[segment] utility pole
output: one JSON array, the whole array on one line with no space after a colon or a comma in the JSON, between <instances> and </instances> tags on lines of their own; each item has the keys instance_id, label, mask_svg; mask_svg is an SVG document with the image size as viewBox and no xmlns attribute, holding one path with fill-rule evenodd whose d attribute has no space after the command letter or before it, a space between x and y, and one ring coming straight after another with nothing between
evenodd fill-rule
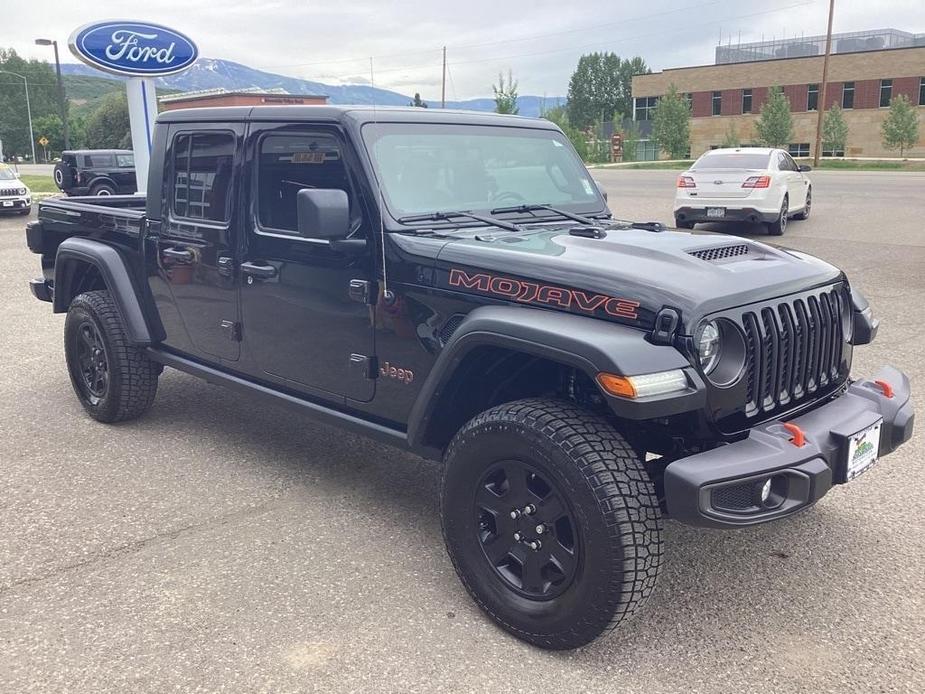
<instances>
[{"instance_id":1,"label":"utility pole","mask_svg":"<svg viewBox=\"0 0 925 694\"><path fill-rule=\"evenodd\" d=\"M813 162L813 167L818 167L820 161L822 132L823 119L826 108L827 77L829 60L831 49L831 42L833 21L834 7L835 0L830 0L829 5L828 23L826 39L826 46L823 64L823 68L822 81L819 90L819 94L820 100L817 104L817 118L815 142Z\"/></svg>"},{"instance_id":2,"label":"utility pole","mask_svg":"<svg viewBox=\"0 0 925 694\"><path fill-rule=\"evenodd\" d=\"M54 50L56 69L59 106L60 117L62 121L64 145L64 149L70 149L69 129L65 93L61 70L57 40L41 39L35 39L35 44L45 46L52 45Z\"/></svg>"},{"instance_id":3,"label":"utility pole","mask_svg":"<svg viewBox=\"0 0 925 694\"><path fill-rule=\"evenodd\" d=\"M442 53L443 58L442 69L442 79L441 102L441 108L445 108L446 82L446 73L447 69L446 64L446 46L444 46Z\"/></svg>"}]
</instances>

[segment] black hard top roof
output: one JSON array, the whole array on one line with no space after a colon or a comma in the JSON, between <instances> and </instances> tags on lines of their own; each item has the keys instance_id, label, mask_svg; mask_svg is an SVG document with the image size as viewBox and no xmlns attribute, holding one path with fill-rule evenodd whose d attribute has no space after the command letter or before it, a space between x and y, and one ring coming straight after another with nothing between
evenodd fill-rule
<instances>
[{"instance_id":1,"label":"black hard top roof","mask_svg":"<svg viewBox=\"0 0 925 694\"><path fill-rule=\"evenodd\" d=\"M297 121L323 121L340 122L348 120L358 123L379 122L408 122L483 125L501 125L556 129L555 125L547 120L495 113L433 108L369 106L297 105L263 105L259 106L238 106L179 109L164 111L158 115L157 121L162 123L181 122Z\"/></svg>"}]
</instances>

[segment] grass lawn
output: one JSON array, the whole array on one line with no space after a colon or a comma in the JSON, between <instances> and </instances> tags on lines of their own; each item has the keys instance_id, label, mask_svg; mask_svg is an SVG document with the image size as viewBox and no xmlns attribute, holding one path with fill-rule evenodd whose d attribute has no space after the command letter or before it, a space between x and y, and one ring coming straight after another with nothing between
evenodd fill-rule
<instances>
[{"instance_id":1,"label":"grass lawn","mask_svg":"<svg viewBox=\"0 0 925 694\"><path fill-rule=\"evenodd\" d=\"M51 175L21 175L20 178L33 193L56 193L60 192L56 186Z\"/></svg>"},{"instance_id":2,"label":"grass lawn","mask_svg":"<svg viewBox=\"0 0 925 694\"><path fill-rule=\"evenodd\" d=\"M865 160L839 159L822 159L817 169L869 171L925 171L925 162L921 161ZM606 166L606 168L623 169L669 170L684 171L694 162L693 161L667 162L650 161L631 163L619 166ZM812 159L796 159L798 163L812 165ZM589 168L602 168L592 164Z\"/></svg>"}]
</instances>

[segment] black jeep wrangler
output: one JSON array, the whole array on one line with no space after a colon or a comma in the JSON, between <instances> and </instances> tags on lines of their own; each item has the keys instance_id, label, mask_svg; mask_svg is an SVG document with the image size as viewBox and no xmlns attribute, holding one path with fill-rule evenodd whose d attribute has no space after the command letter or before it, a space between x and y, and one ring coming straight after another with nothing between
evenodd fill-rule
<instances>
[{"instance_id":1,"label":"black jeep wrangler","mask_svg":"<svg viewBox=\"0 0 925 694\"><path fill-rule=\"evenodd\" d=\"M147 195L45 201L27 232L28 246L41 256L43 276L31 282L32 292L65 318L65 353L73 388L89 415L105 423L138 417L151 406L164 365L246 393L250 399L287 407L443 463L441 518L448 552L466 589L493 620L517 636L541 647L561 649L582 646L638 610L654 589L662 558L662 518L710 528L737 528L787 517L810 506L909 439L914 428L909 379L889 366L866 379L849 378L853 348L872 341L878 326L866 301L837 268L805 254L726 235L671 231L658 223L614 220L599 189L562 133L549 121L434 110L266 106L168 111L158 116Z\"/></svg>"},{"instance_id":2,"label":"black jeep wrangler","mask_svg":"<svg viewBox=\"0 0 925 694\"><path fill-rule=\"evenodd\" d=\"M61 161L56 164L53 173L55 184L61 191L70 196L103 196L129 194L134 194L138 191L134 163L134 153L129 150L76 150L62 152Z\"/></svg>"}]
</instances>

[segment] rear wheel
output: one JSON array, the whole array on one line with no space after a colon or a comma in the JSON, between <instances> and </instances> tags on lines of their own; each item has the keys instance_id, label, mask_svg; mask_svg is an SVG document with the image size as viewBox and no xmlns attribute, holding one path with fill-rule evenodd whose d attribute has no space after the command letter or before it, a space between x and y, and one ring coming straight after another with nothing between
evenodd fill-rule
<instances>
[{"instance_id":1,"label":"rear wheel","mask_svg":"<svg viewBox=\"0 0 925 694\"><path fill-rule=\"evenodd\" d=\"M125 335L117 309L108 291L93 291L78 295L71 301L65 324L65 354L72 385L84 409L95 419L108 423L136 418L145 412L154 400L160 367L149 359L142 349L130 343Z\"/></svg>"},{"instance_id":2,"label":"rear wheel","mask_svg":"<svg viewBox=\"0 0 925 694\"><path fill-rule=\"evenodd\" d=\"M770 235L783 235L787 225L789 212L788 197L786 194L783 199L779 215L775 221L767 224L767 230Z\"/></svg>"},{"instance_id":3,"label":"rear wheel","mask_svg":"<svg viewBox=\"0 0 925 694\"><path fill-rule=\"evenodd\" d=\"M92 186L89 192L90 196L107 196L116 194L115 188L109 184L104 183L100 183Z\"/></svg>"},{"instance_id":4,"label":"rear wheel","mask_svg":"<svg viewBox=\"0 0 925 694\"><path fill-rule=\"evenodd\" d=\"M795 218L800 220L804 220L808 219L811 213L812 197L812 190L810 186L807 191L805 204L803 210L796 214Z\"/></svg>"},{"instance_id":5,"label":"rear wheel","mask_svg":"<svg viewBox=\"0 0 925 694\"><path fill-rule=\"evenodd\" d=\"M520 638L543 648L566 649L583 646L633 614L654 590L661 559L661 516L655 491L639 456L607 421L568 402L535 399L505 404L478 415L461 429L447 449L441 497L442 524L447 550L463 583L478 605L500 626Z\"/></svg>"}]
</instances>

